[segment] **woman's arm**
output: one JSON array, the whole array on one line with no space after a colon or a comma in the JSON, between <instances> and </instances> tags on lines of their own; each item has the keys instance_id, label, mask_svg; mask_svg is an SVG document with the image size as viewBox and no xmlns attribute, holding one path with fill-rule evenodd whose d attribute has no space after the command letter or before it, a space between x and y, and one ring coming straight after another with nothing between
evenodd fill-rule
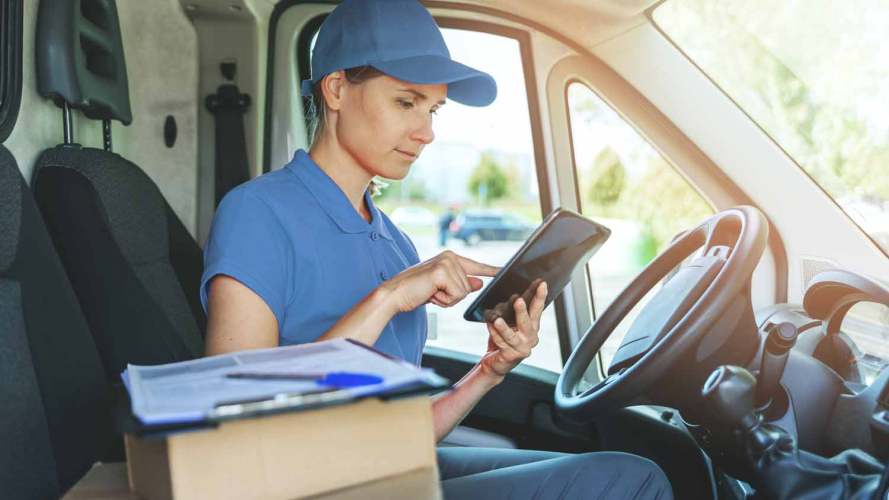
<instances>
[{"instance_id":1,"label":"woman's arm","mask_svg":"<svg viewBox=\"0 0 889 500\"><path fill-rule=\"evenodd\" d=\"M475 276L494 276L500 268L479 263L446 250L433 258L408 268L379 286L354 307L317 340L325 340L341 337L352 338L373 346L386 324L398 313L411 311L427 303L433 303L442 307L450 307L461 301L466 295L481 288L483 282Z\"/></svg>"},{"instance_id":2,"label":"woman's arm","mask_svg":"<svg viewBox=\"0 0 889 500\"><path fill-rule=\"evenodd\" d=\"M316 341L343 337L354 339L373 346L386 325L397 313L410 311L429 302L446 308L457 303L470 293L481 288L483 282L475 276L493 276L500 269L468 259L446 250L435 257L405 270L375 289L354 306ZM208 284L208 322L205 353L211 355L247 349L274 347L278 345L278 324L273 312L262 298L237 280L226 275L216 275Z\"/></svg>"},{"instance_id":3,"label":"woman's arm","mask_svg":"<svg viewBox=\"0 0 889 500\"><path fill-rule=\"evenodd\" d=\"M433 397L432 406L434 433L436 442L440 441L452 431L465 417L485 394L501 382L504 377L493 373L481 363L475 366L458 382L453 386L451 390L439 396Z\"/></svg>"},{"instance_id":4,"label":"woman's arm","mask_svg":"<svg viewBox=\"0 0 889 500\"><path fill-rule=\"evenodd\" d=\"M273 312L261 297L239 281L226 275L219 274L212 278L208 284L208 300L207 309L208 315L207 332L205 342L205 355L208 356L250 349L278 347L278 324Z\"/></svg>"},{"instance_id":5,"label":"woman's arm","mask_svg":"<svg viewBox=\"0 0 889 500\"><path fill-rule=\"evenodd\" d=\"M489 333L488 350L480 362L446 393L433 399L433 416L436 441L440 441L456 427L486 393L501 382L507 373L530 355L531 351L539 342L538 334L540 321L547 294L547 286L545 282L539 284L528 308L523 298L517 298L514 303L517 323L515 328L509 327L503 319L487 324Z\"/></svg>"},{"instance_id":6,"label":"woman's arm","mask_svg":"<svg viewBox=\"0 0 889 500\"><path fill-rule=\"evenodd\" d=\"M277 347L279 343L277 319L265 301L256 293L236 279L225 275L216 275L209 283L207 332L204 351L207 356L251 349ZM378 287L355 306L318 340L324 340L340 337L352 338L372 346L394 314L394 307L390 300L386 289Z\"/></svg>"}]
</instances>

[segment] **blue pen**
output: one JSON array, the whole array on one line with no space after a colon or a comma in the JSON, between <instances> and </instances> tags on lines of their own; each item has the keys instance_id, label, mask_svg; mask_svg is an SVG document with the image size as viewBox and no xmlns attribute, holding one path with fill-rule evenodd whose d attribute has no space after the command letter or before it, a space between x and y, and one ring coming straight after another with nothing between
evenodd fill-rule
<instances>
[{"instance_id":1,"label":"blue pen","mask_svg":"<svg viewBox=\"0 0 889 500\"><path fill-rule=\"evenodd\" d=\"M308 373L282 372L262 372L233 372L226 374L226 378L238 379L261 380L299 380L314 381L320 385L342 388L358 387L362 386L379 384L383 382L383 378L375 375L362 373L350 372Z\"/></svg>"}]
</instances>

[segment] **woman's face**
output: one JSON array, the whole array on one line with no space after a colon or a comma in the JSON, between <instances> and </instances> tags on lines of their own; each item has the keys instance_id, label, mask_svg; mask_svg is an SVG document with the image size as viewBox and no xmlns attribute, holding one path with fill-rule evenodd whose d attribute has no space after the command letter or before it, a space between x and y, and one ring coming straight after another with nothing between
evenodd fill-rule
<instances>
[{"instance_id":1,"label":"woman's face","mask_svg":"<svg viewBox=\"0 0 889 500\"><path fill-rule=\"evenodd\" d=\"M432 142L434 135L432 128L433 115L445 101L448 87L444 84L418 84L408 83L382 74L359 84L345 83L336 125L336 133L340 143L357 162L371 175L396 180L403 179L426 145Z\"/></svg>"}]
</instances>

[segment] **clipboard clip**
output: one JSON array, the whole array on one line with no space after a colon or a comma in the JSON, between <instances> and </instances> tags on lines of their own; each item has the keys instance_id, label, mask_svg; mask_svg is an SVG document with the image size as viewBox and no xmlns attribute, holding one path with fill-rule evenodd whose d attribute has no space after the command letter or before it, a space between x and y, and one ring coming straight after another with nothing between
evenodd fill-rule
<instances>
[{"instance_id":1,"label":"clipboard clip","mask_svg":"<svg viewBox=\"0 0 889 500\"><path fill-rule=\"evenodd\" d=\"M321 388L315 390L293 393L282 393L269 397L252 399L227 401L219 402L207 415L207 421L221 421L247 417L255 415L275 413L296 409L307 409L343 403L351 401L354 397L349 391L336 388Z\"/></svg>"}]
</instances>

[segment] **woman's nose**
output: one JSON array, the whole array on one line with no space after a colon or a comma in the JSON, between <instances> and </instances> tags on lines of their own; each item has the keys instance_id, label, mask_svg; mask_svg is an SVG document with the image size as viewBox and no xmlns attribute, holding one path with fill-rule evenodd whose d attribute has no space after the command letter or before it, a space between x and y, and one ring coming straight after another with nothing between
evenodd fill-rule
<instances>
[{"instance_id":1,"label":"woman's nose","mask_svg":"<svg viewBox=\"0 0 889 500\"><path fill-rule=\"evenodd\" d=\"M431 143L434 139L435 135L432 126L432 116L430 115L423 120L422 124L416 128L415 128L411 138L425 145Z\"/></svg>"}]
</instances>

